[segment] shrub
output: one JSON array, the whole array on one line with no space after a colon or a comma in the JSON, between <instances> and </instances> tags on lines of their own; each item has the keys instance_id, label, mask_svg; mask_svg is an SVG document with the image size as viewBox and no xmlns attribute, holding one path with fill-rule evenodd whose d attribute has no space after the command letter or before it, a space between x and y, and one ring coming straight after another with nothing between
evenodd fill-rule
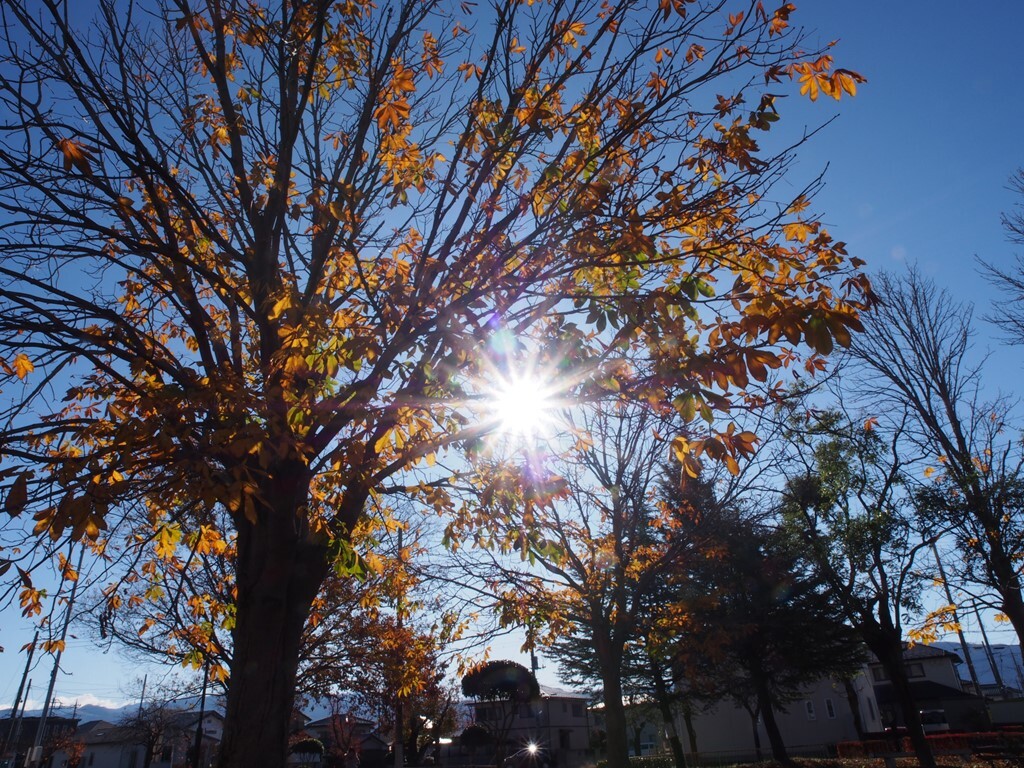
<instances>
[{"instance_id":1,"label":"shrub","mask_svg":"<svg viewBox=\"0 0 1024 768\"><path fill-rule=\"evenodd\" d=\"M290 746L289 751L292 754L318 754L322 756L325 750L322 742L314 737L304 737L295 742Z\"/></svg>"},{"instance_id":2,"label":"shrub","mask_svg":"<svg viewBox=\"0 0 1024 768\"><path fill-rule=\"evenodd\" d=\"M664 754L637 757L630 757L629 764L629 768L675 768L674 762L671 755L665 754ZM606 759L597 762L595 768L608 768Z\"/></svg>"}]
</instances>

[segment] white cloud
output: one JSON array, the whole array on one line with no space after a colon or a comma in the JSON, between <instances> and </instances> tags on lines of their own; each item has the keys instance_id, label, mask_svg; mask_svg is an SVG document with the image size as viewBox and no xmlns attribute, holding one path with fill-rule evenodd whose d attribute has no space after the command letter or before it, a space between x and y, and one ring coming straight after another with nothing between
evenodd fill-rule
<instances>
[{"instance_id":1,"label":"white cloud","mask_svg":"<svg viewBox=\"0 0 1024 768\"><path fill-rule=\"evenodd\" d=\"M75 697L75 699L66 702L62 700L62 706L66 707L78 705L79 707L84 706L96 706L113 709L117 709L125 706L127 702L122 699L106 699L95 696L91 694L83 694Z\"/></svg>"}]
</instances>

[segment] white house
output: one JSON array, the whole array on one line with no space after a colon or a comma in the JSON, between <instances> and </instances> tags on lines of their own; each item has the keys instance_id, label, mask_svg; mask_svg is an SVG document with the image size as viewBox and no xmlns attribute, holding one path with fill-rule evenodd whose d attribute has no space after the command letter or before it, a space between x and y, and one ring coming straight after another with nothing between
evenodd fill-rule
<instances>
[{"instance_id":1,"label":"white house","mask_svg":"<svg viewBox=\"0 0 1024 768\"><path fill-rule=\"evenodd\" d=\"M506 753L512 762L532 762L526 758L534 749L538 750L536 760L544 764L556 765L560 768L572 768L586 764L592 760L590 745L591 726L587 695L542 685L540 698L528 704L518 705L514 712L509 712L507 702L480 701L467 703L473 724L493 733L508 713L511 721L506 736ZM443 763L468 763L473 761L471 751L456 741L442 758Z\"/></svg>"},{"instance_id":2,"label":"white house","mask_svg":"<svg viewBox=\"0 0 1024 768\"><path fill-rule=\"evenodd\" d=\"M880 714L867 676L861 673L852 680L850 690L839 680L823 679L805 689L782 709L777 709L774 714L786 749L792 755L828 755L836 743L858 739L857 716L861 720L863 732L879 731L881 726ZM686 754L694 754L692 743L696 742L696 754L704 758L743 759L755 757L759 747L764 755L770 754L770 745L762 716L754 721L745 709L729 701L723 701L704 711L693 714L688 724L682 716L677 717L676 726Z\"/></svg>"},{"instance_id":3,"label":"white house","mask_svg":"<svg viewBox=\"0 0 1024 768\"><path fill-rule=\"evenodd\" d=\"M79 768L141 768L145 764L146 746L137 729L104 721L86 722L78 728L74 738L84 748L78 763ZM150 768L176 768L183 765L191 765L190 756L195 743L199 717L197 712L180 711L169 713L154 747ZM211 711L204 714L202 726L200 765L205 767L213 764L223 729L223 718L219 713ZM59 750L53 754L52 768L66 768L72 764L72 758L67 750Z\"/></svg>"},{"instance_id":4,"label":"white house","mask_svg":"<svg viewBox=\"0 0 1024 768\"><path fill-rule=\"evenodd\" d=\"M931 726L941 722L943 729L954 730L977 730L987 727L986 703L984 698L964 689L956 665L963 662L957 654L939 647L927 645L914 645L906 647L903 657L912 695L918 708L927 718L935 721ZM876 660L868 664L877 703L881 712L884 727L898 727L903 725L903 717L893 692L892 684L887 673Z\"/></svg>"}]
</instances>

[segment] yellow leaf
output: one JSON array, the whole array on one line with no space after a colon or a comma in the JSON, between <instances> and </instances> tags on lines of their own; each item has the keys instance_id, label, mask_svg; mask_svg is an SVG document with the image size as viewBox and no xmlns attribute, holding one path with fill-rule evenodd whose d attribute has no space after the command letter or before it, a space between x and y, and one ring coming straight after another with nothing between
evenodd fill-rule
<instances>
[{"instance_id":1,"label":"yellow leaf","mask_svg":"<svg viewBox=\"0 0 1024 768\"><path fill-rule=\"evenodd\" d=\"M28 374L34 371L34 365L30 359L24 353L20 353L15 357L14 368L15 372L18 378L23 380Z\"/></svg>"},{"instance_id":2,"label":"yellow leaf","mask_svg":"<svg viewBox=\"0 0 1024 768\"><path fill-rule=\"evenodd\" d=\"M392 442L392 434L393 430L388 430L374 443L374 452L378 454L382 453Z\"/></svg>"},{"instance_id":3,"label":"yellow leaf","mask_svg":"<svg viewBox=\"0 0 1024 768\"><path fill-rule=\"evenodd\" d=\"M293 297L289 294L277 301L272 308L267 319L271 320L277 320L293 305Z\"/></svg>"},{"instance_id":4,"label":"yellow leaf","mask_svg":"<svg viewBox=\"0 0 1024 768\"><path fill-rule=\"evenodd\" d=\"M176 526L162 526L155 537L155 553L160 559L167 560L171 559L175 553L177 545L181 538L181 530Z\"/></svg>"}]
</instances>

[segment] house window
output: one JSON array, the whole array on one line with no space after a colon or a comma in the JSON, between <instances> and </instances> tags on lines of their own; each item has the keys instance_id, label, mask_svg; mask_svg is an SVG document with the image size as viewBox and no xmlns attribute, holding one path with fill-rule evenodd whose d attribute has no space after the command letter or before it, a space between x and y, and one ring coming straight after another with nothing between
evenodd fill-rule
<instances>
[{"instance_id":1,"label":"house window","mask_svg":"<svg viewBox=\"0 0 1024 768\"><path fill-rule=\"evenodd\" d=\"M88 761L87 764L91 767L94 763L95 754L94 752L90 752L88 757Z\"/></svg>"},{"instance_id":2,"label":"house window","mask_svg":"<svg viewBox=\"0 0 1024 768\"><path fill-rule=\"evenodd\" d=\"M872 673L872 676L875 681L883 681L888 680L888 676L884 668L880 667L875 667L871 669Z\"/></svg>"},{"instance_id":3,"label":"house window","mask_svg":"<svg viewBox=\"0 0 1024 768\"><path fill-rule=\"evenodd\" d=\"M925 675L922 663L912 663L906 665L907 675L911 678L923 678Z\"/></svg>"},{"instance_id":4,"label":"house window","mask_svg":"<svg viewBox=\"0 0 1024 768\"><path fill-rule=\"evenodd\" d=\"M870 697L866 699L868 705L868 709L870 717L873 721L877 716L875 710L873 701Z\"/></svg>"},{"instance_id":5,"label":"house window","mask_svg":"<svg viewBox=\"0 0 1024 768\"><path fill-rule=\"evenodd\" d=\"M572 705L572 713L573 717L578 718L583 718L583 708L581 702L574 702Z\"/></svg>"},{"instance_id":6,"label":"house window","mask_svg":"<svg viewBox=\"0 0 1024 768\"><path fill-rule=\"evenodd\" d=\"M567 750L571 749L571 731L567 729L559 729L559 748L563 750Z\"/></svg>"},{"instance_id":7,"label":"house window","mask_svg":"<svg viewBox=\"0 0 1024 768\"><path fill-rule=\"evenodd\" d=\"M562 707L562 712L565 713L568 711L568 704L564 699L561 703Z\"/></svg>"},{"instance_id":8,"label":"house window","mask_svg":"<svg viewBox=\"0 0 1024 768\"><path fill-rule=\"evenodd\" d=\"M832 698L826 698L825 701L826 710L828 719L836 719L836 712Z\"/></svg>"},{"instance_id":9,"label":"house window","mask_svg":"<svg viewBox=\"0 0 1024 768\"><path fill-rule=\"evenodd\" d=\"M805 700L805 710L808 720L816 720L816 716L815 709L813 701L809 700Z\"/></svg>"}]
</instances>

